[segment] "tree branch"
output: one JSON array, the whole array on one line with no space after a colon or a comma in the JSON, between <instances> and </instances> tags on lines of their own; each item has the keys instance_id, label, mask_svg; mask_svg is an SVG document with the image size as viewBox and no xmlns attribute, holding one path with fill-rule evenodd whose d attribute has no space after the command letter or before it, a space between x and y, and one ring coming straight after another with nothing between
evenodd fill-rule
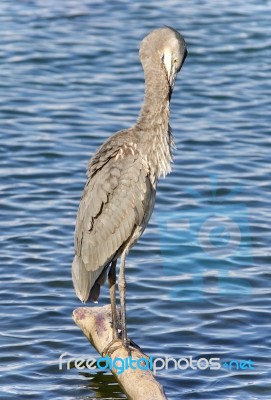
<instances>
[{"instance_id":1,"label":"tree branch","mask_svg":"<svg viewBox=\"0 0 271 400\"><path fill-rule=\"evenodd\" d=\"M127 350L123 347L121 342L119 342L120 348L116 349L110 356L104 359L111 362L111 370L117 380L125 393L130 400L163 400L167 399L164 392L163 388L156 380L150 369L150 359L139 349L132 350L130 361L128 358ZM90 342L103 358L103 351L106 347L112 341L113 335L111 323L111 307L110 305L102 307L81 307L73 311L73 320L83 332ZM132 367L125 368L125 363L130 362L132 358ZM137 360L145 358L139 361Z\"/></svg>"}]
</instances>

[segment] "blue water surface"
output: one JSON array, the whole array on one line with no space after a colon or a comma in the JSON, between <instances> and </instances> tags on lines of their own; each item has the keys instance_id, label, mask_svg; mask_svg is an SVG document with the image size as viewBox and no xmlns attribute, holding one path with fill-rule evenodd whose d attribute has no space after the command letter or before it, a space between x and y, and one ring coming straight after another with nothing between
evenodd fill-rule
<instances>
[{"instance_id":1,"label":"blue water surface","mask_svg":"<svg viewBox=\"0 0 271 400\"><path fill-rule=\"evenodd\" d=\"M172 26L183 34L187 42L189 55L177 80L171 106L171 122L176 144L173 173L160 182L154 214L145 233L127 259L128 333L152 357L194 358L221 358L221 369L163 369L157 372L157 378L164 387L169 399L250 400L271 398L270 334L271 278L270 266L271 222L270 202L271 198L270 76L271 46L270 1L242 0L141 1L39 0L10 1L1 0L0 5L0 235L0 274L1 324L0 399L126 399L111 372L59 368L58 359L63 352L69 357L98 356L71 318L72 311L81 305L72 288L70 268L73 256L73 234L77 209L86 177L85 173L87 162L95 150L109 135L135 123L144 95L144 78L138 55L139 43L150 30L165 25ZM254 369L228 367L231 360L252 360ZM109 303L109 293L106 285L102 290L100 306Z\"/></svg>"}]
</instances>

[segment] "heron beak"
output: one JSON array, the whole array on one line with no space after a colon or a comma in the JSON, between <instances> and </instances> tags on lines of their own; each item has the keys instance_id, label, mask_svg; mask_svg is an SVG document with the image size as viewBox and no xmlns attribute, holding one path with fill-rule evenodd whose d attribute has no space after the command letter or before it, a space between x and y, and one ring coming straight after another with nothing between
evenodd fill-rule
<instances>
[{"instance_id":1,"label":"heron beak","mask_svg":"<svg viewBox=\"0 0 271 400\"><path fill-rule=\"evenodd\" d=\"M176 79L178 73L181 69L183 65L188 54L187 48L185 48L181 64L178 70L175 69L174 65L171 65L171 70L169 75L168 78L170 86L169 98L169 102L170 101Z\"/></svg>"},{"instance_id":2,"label":"heron beak","mask_svg":"<svg viewBox=\"0 0 271 400\"><path fill-rule=\"evenodd\" d=\"M177 69L175 69L174 65L171 65L171 69L169 78L169 82L172 89L174 88L174 86L177 74L179 73L183 65L188 54L188 52L186 48L185 49L182 60L180 67Z\"/></svg>"},{"instance_id":3,"label":"heron beak","mask_svg":"<svg viewBox=\"0 0 271 400\"><path fill-rule=\"evenodd\" d=\"M171 97L174 87L177 74L178 73L174 73L170 78L169 83L170 83L169 90L169 102L171 99Z\"/></svg>"},{"instance_id":4,"label":"heron beak","mask_svg":"<svg viewBox=\"0 0 271 400\"><path fill-rule=\"evenodd\" d=\"M181 69L187 57L188 53L188 51L186 47L185 50L182 61L180 69Z\"/></svg>"},{"instance_id":5,"label":"heron beak","mask_svg":"<svg viewBox=\"0 0 271 400\"><path fill-rule=\"evenodd\" d=\"M177 75L177 72L174 71L172 75L170 77L169 81L171 89L173 90L175 83Z\"/></svg>"}]
</instances>

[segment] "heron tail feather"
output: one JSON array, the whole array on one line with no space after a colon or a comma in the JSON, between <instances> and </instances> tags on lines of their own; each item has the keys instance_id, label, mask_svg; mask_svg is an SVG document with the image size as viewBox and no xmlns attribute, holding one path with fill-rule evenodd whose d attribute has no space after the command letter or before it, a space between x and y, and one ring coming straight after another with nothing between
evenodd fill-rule
<instances>
[{"instance_id":1,"label":"heron tail feather","mask_svg":"<svg viewBox=\"0 0 271 400\"><path fill-rule=\"evenodd\" d=\"M107 270L105 267L103 270L89 271L87 270L81 257L75 256L72 265L72 278L75 291L78 298L84 303L89 300L95 302L98 300L100 293L100 288L105 282L107 274Z\"/></svg>"}]
</instances>

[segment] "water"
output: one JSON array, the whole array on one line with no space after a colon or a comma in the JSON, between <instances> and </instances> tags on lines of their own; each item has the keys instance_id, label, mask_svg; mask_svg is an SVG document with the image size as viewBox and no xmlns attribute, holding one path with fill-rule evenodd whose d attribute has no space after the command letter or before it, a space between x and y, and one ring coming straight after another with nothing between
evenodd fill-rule
<instances>
[{"instance_id":1,"label":"water","mask_svg":"<svg viewBox=\"0 0 271 400\"><path fill-rule=\"evenodd\" d=\"M131 126L136 118L143 98L144 82L138 55L139 41L153 28L169 24L182 32L188 44L189 56L177 81L172 101L171 123L177 147L172 175L160 182L154 214L144 236L130 254L127 262L129 335L152 357L193 357L193 359L219 357L222 361L250 359L255 363L253 371L222 367L218 370L175 370L171 368L158 371L157 378L164 386L169 399L270 399L271 388L270 373L270 232L270 152L271 148L270 131L270 58L271 54L270 1L221 1L216 4L210 0L148 2L71 0L64 2L34 0L15 2L1 0L0 6L0 31L1 221L1 399L115 399L126 398L110 372L58 369L58 357L65 352L71 357L97 356L71 318L72 310L80 306L72 287L70 269L73 253L73 235L76 212L84 183L86 162L97 147L113 132ZM100 302L104 306L109 300L108 289L104 286Z\"/></svg>"}]
</instances>

